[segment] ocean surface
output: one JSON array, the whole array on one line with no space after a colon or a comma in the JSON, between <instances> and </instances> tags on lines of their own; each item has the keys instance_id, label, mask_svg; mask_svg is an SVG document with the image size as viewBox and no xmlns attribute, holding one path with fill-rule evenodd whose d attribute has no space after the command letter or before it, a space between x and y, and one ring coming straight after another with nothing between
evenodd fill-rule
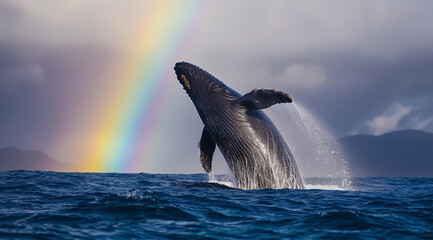
<instances>
[{"instance_id":1,"label":"ocean surface","mask_svg":"<svg viewBox=\"0 0 433 240\"><path fill-rule=\"evenodd\" d=\"M0 239L274 239L291 238L326 239L433 239L433 179L411 178L354 178L351 190L344 190L328 184L329 179L305 179L309 190L243 190L229 187L229 183L215 181L209 182L208 175L202 174L185 175L95 173L69 173L30 171L0 172Z\"/></svg>"}]
</instances>

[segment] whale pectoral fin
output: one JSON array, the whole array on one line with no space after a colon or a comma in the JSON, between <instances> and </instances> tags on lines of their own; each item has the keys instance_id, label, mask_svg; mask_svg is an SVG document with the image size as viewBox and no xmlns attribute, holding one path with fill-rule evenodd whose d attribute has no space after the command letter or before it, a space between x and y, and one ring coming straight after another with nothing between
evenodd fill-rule
<instances>
[{"instance_id":1,"label":"whale pectoral fin","mask_svg":"<svg viewBox=\"0 0 433 240\"><path fill-rule=\"evenodd\" d=\"M254 89L249 93L245 94L245 95L238 99L236 103L240 106L244 107L251 110L264 109L278 103L292 103L292 97L288 94L282 91L276 91L275 89L269 90L262 89L260 90Z\"/></svg>"},{"instance_id":2,"label":"whale pectoral fin","mask_svg":"<svg viewBox=\"0 0 433 240\"><path fill-rule=\"evenodd\" d=\"M198 148L199 147L201 152L200 155L200 162L201 162L204 169L207 173L210 173L212 169L212 159L216 146L216 144L211 136L208 131L204 127L200 141L198 144Z\"/></svg>"}]
</instances>

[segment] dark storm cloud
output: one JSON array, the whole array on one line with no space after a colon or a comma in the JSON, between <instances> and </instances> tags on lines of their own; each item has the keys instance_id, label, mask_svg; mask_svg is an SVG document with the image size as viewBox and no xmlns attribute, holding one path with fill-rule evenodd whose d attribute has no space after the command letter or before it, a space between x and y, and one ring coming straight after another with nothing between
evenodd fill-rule
<instances>
[{"instance_id":1,"label":"dark storm cloud","mask_svg":"<svg viewBox=\"0 0 433 240\"><path fill-rule=\"evenodd\" d=\"M197 59L218 77L227 82L243 94L255 87L282 88L289 92L301 103L305 105L339 135L348 135L355 132L372 133L381 130L371 124L376 119L388 119L399 106L408 107L411 111L402 117L417 119L413 121L398 119L396 128L403 128L421 126L416 123L425 121L432 117L428 100L419 101L415 104L416 99L425 99L432 94L433 30L427 23L431 21L432 2L426 1L407 2L401 1L341 1L313 2L275 1L271 4L263 4L257 0L249 4L234 3L230 9L222 10L223 6L218 4L212 5L214 11L209 15L208 28L198 37L203 45L197 45L201 52Z\"/></svg>"},{"instance_id":2,"label":"dark storm cloud","mask_svg":"<svg viewBox=\"0 0 433 240\"><path fill-rule=\"evenodd\" d=\"M275 82L292 93L296 100L305 105L328 124L339 135L349 134L356 130L368 131L364 126L367 121L381 114L396 102L410 106L415 110L410 115L425 119L433 115L431 108L431 98L427 98L433 93L433 51L408 53L397 59L389 60L378 58L372 58L356 55L338 55L330 54L291 59L278 59L275 63L271 60L263 62L262 68L270 69L268 76L278 78ZM274 77L285 71L284 66L290 66L300 64L311 66L319 66L326 78L316 87L294 84L290 80L290 76L282 77ZM299 81L308 81L307 76Z\"/></svg>"},{"instance_id":3,"label":"dark storm cloud","mask_svg":"<svg viewBox=\"0 0 433 240\"><path fill-rule=\"evenodd\" d=\"M0 76L2 88L4 90L6 90L8 85L19 85L23 83L41 83L45 81L45 75L44 71L40 65L34 57L30 54L22 47L17 46L10 44L4 44L0 46Z\"/></svg>"},{"instance_id":4,"label":"dark storm cloud","mask_svg":"<svg viewBox=\"0 0 433 240\"><path fill-rule=\"evenodd\" d=\"M6 43L2 45L0 41L0 136L0 146L18 146L31 149L35 148L46 149L46 145L56 141L60 135L64 134L68 131L67 120L76 118L77 108L85 109L93 106L92 95L97 95L98 85L103 83L106 79L101 79L98 73L100 69L109 66L114 58L108 50L95 47L79 47L49 48L37 45L25 45Z\"/></svg>"},{"instance_id":5,"label":"dark storm cloud","mask_svg":"<svg viewBox=\"0 0 433 240\"><path fill-rule=\"evenodd\" d=\"M305 106L339 136L348 135L355 132L372 133L396 129L421 127L425 130L433 131L433 78L433 30L431 26L433 1L283 1L207 1L203 6L185 45L189 46L179 58L201 66L242 94L254 88L277 88L291 93L295 101ZM98 111L98 99L115 94L105 85L121 83L112 80L112 76L101 74L121 63L125 64L125 55L136 50L131 44L142 29L143 15L149 7L147 2L126 3L115 1L25 1L3 0L0 4L0 147L11 145L24 148L36 148L50 152L59 150L46 146L68 134L72 138L86 124L79 111L82 107L91 112ZM189 100L182 91L173 75L174 90L165 106L166 118L157 126L158 144L176 146L166 161L179 156L191 154L191 168L183 168L183 172L201 172L197 156L189 146L195 146L201 133L201 122ZM178 172L179 165L161 161L161 167L148 171ZM187 123L177 134L178 122ZM71 126L65 126L70 118L76 120ZM64 159L71 151L64 151L60 156ZM181 111L171 111L175 104ZM179 141L188 146L178 147ZM81 144L77 139L73 144Z\"/></svg>"},{"instance_id":6,"label":"dark storm cloud","mask_svg":"<svg viewBox=\"0 0 433 240\"><path fill-rule=\"evenodd\" d=\"M21 18L24 16L24 13L21 8L20 8L13 4L6 1L4 2L0 2L0 25L2 28L6 28L10 30L19 23Z\"/></svg>"},{"instance_id":7,"label":"dark storm cloud","mask_svg":"<svg viewBox=\"0 0 433 240\"><path fill-rule=\"evenodd\" d=\"M373 129L367 125L369 121L384 114L396 103L411 107L411 112L404 118L419 119L416 121L402 121L397 127L406 128L415 128L417 121L422 121L433 116L432 108L433 78L433 49L427 48L423 51L408 51L393 59L389 59L378 56L368 56L346 52L335 52L310 54L303 56L264 56L260 58L245 59L241 64L233 64L230 60L222 62L223 68L214 74L229 83L243 94L254 88L279 88L292 94L295 102L303 104L322 120L339 136L351 134L355 132L373 133ZM296 66L300 75L287 73L287 68L292 70L291 66ZM424 130L433 131L431 126Z\"/></svg>"}]
</instances>

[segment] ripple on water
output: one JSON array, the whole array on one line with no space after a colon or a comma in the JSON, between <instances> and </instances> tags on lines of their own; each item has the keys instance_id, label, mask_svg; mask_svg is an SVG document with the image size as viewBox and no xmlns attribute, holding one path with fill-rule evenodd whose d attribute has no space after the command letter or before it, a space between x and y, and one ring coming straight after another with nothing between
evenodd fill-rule
<instances>
[{"instance_id":1,"label":"ripple on water","mask_svg":"<svg viewBox=\"0 0 433 240\"><path fill-rule=\"evenodd\" d=\"M134 174L61 173L43 172L21 172L0 172L0 239L20 239L31 238L54 239L87 239L172 238L241 238L246 239L269 238L320 238L329 239L378 238L382 239L433 238L433 208L432 179L379 178L353 179L354 190L349 191L316 179L307 183L307 190L276 189L252 190L246 191L230 187L220 183L225 181L208 182L208 176L203 174L180 175Z\"/></svg>"}]
</instances>

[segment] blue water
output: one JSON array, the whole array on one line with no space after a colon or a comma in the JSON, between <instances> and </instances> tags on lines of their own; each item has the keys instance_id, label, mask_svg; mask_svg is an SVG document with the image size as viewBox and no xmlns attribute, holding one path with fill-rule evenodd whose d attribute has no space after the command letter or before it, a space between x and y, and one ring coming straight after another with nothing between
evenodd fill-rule
<instances>
[{"instance_id":1,"label":"blue water","mask_svg":"<svg viewBox=\"0 0 433 240\"><path fill-rule=\"evenodd\" d=\"M352 191L315 189L303 190L252 190L248 191L231 188L221 184L208 182L208 176L203 174L183 175L77 173L66 173L31 171L0 172L0 239L131 239L135 238L150 239L275 239L283 238L364 239L374 238L387 239L433 239L433 179L401 178L378 178L354 179ZM326 185L327 179L305 179L310 188L334 188Z\"/></svg>"}]
</instances>

